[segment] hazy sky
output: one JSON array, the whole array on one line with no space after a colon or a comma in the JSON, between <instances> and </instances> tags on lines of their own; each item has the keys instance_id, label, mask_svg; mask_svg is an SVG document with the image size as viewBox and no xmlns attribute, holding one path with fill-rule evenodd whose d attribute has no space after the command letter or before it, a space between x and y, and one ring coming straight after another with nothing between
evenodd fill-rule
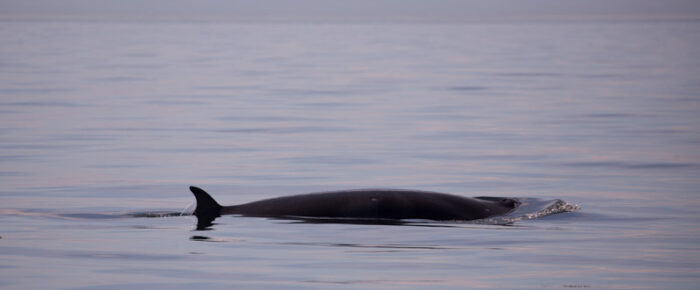
<instances>
[{"instance_id":1,"label":"hazy sky","mask_svg":"<svg viewBox=\"0 0 700 290\"><path fill-rule=\"evenodd\" d=\"M258 21L426 21L537 20L583 20L590 19L619 20L658 19L675 20L700 19L700 0L479 0L265 0L0 0L0 19L90 20L137 20Z\"/></svg>"}]
</instances>

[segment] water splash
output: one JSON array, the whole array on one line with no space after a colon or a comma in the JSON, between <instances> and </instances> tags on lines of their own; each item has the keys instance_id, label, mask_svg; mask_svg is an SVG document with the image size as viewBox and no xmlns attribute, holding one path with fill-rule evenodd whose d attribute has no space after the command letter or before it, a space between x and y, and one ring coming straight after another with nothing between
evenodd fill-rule
<instances>
[{"instance_id":1,"label":"water splash","mask_svg":"<svg viewBox=\"0 0 700 290\"><path fill-rule=\"evenodd\" d=\"M523 214L522 216L516 217L518 221L519 220L527 220L539 218L556 214L561 213L569 212L573 212L579 210L580 206L576 204L569 203L560 199L556 199L551 201L549 205L540 210L530 213Z\"/></svg>"},{"instance_id":2,"label":"water splash","mask_svg":"<svg viewBox=\"0 0 700 290\"><path fill-rule=\"evenodd\" d=\"M183 209L180 213L181 216L188 215L193 215L197 205L196 202L197 201L193 201L183 208Z\"/></svg>"},{"instance_id":3,"label":"water splash","mask_svg":"<svg viewBox=\"0 0 700 290\"><path fill-rule=\"evenodd\" d=\"M576 204L570 203L560 199L549 200L545 200L534 198L519 198L518 201L521 202L520 206L513 211L503 216L493 217L485 219L474 221L474 223L485 224L492 224L496 225L511 224L519 221L536 219L561 213L572 212L579 210L580 206Z\"/></svg>"}]
</instances>

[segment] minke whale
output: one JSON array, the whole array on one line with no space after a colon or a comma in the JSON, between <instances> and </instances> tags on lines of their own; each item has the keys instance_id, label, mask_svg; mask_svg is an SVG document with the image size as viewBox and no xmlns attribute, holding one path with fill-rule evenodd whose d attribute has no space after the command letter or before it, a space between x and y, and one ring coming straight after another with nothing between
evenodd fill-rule
<instances>
[{"instance_id":1,"label":"minke whale","mask_svg":"<svg viewBox=\"0 0 700 290\"><path fill-rule=\"evenodd\" d=\"M242 204L230 206L222 206L203 190L194 186L189 186L196 199L196 207L194 214L198 219L200 224L207 224L211 225L211 221L222 215L237 215L257 217L292 218L318 218L341 219L386 220L420 219L441 221L460 220L473 220L487 218L492 216L503 215L515 209L520 204L516 199L497 197L476 197L472 198L442 193L411 190L383 189L371 189L336 191L303 194L273 198Z\"/></svg>"}]
</instances>

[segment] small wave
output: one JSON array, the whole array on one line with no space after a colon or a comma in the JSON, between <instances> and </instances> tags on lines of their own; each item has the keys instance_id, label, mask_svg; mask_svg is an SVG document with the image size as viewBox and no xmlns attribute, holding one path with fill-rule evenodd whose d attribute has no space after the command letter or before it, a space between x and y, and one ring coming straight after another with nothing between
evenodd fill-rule
<instances>
[{"instance_id":1,"label":"small wave","mask_svg":"<svg viewBox=\"0 0 700 290\"><path fill-rule=\"evenodd\" d=\"M140 212L127 214L126 216L136 217L159 218L165 217L182 216L188 216L193 215L197 205L196 201L192 201L179 212L169 211L158 211Z\"/></svg>"},{"instance_id":2,"label":"small wave","mask_svg":"<svg viewBox=\"0 0 700 290\"><path fill-rule=\"evenodd\" d=\"M568 212L572 212L576 211L580 209L580 205L570 203L559 199L553 201L551 205L539 211L532 213L524 215L522 219L534 219L543 217L555 214Z\"/></svg>"},{"instance_id":3,"label":"small wave","mask_svg":"<svg viewBox=\"0 0 700 290\"><path fill-rule=\"evenodd\" d=\"M149 212L139 212L122 215L120 216L123 217L134 217L157 218L174 217L178 216L182 216L183 214L179 212L161 211L151 211Z\"/></svg>"},{"instance_id":4,"label":"small wave","mask_svg":"<svg viewBox=\"0 0 700 290\"><path fill-rule=\"evenodd\" d=\"M560 199L549 200L545 200L533 198L519 198L520 206L513 211L503 216L495 217L474 221L475 223L484 224L493 224L497 225L502 224L509 224L524 220L529 220L541 218L552 215L561 213L572 212L579 210L580 206L576 204L570 203Z\"/></svg>"}]
</instances>

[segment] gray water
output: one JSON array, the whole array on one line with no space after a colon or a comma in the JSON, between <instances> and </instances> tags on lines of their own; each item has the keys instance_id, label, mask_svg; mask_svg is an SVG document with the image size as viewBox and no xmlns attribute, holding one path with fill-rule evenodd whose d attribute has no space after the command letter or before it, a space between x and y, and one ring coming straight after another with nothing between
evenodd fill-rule
<instances>
[{"instance_id":1,"label":"gray water","mask_svg":"<svg viewBox=\"0 0 700 290\"><path fill-rule=\"evenodd\" d=\"M700 57L700 22L392 24L106 23L2 22L0 32L0 289L93 289L287 288L425 289L494 288L695 289L700 281ZM202 186L223 204L241 203L269 197L316 191L372 187L429 190L469 196L509 196L531 201L541 209L560 198L579 210L502 223L414 223L403 225L346 224L225 216L207 231L196 231L194 216L134 217L130 213L181 211L193 202L188 185Z\"/></svg>"}]
</instances>

